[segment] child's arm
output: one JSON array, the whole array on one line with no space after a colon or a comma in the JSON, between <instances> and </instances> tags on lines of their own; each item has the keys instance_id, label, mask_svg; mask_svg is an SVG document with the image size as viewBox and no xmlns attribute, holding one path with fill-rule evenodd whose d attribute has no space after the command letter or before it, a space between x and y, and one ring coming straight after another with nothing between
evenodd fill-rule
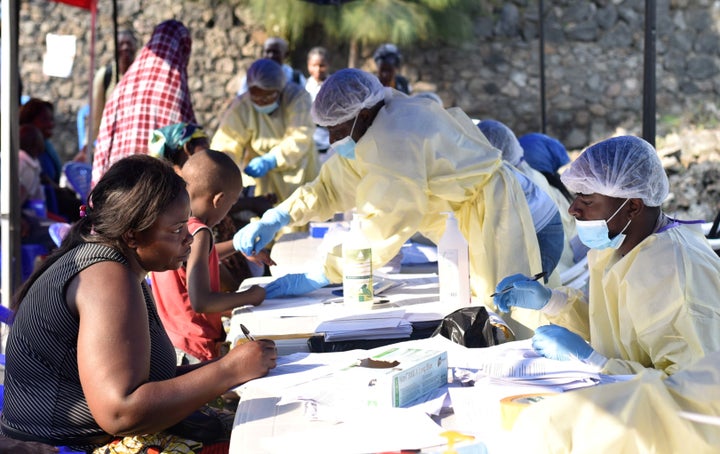
<instances>
[{"instance_id":1,"label":"child's arm","mask_svg":"<svg viewBox=\"0 0 720 454\"><path fill-rule=\"evenodd\" d=\"M253 256L248 256L243 254L247 260L251 261L258 264L264 264L268 266L272 266L277 265L270 256L269 252L265 249ZM232 240L228 240L216 244L216 249L221 260L226 258L238 252L234 248L232 244Z\"/></svg>"},{"instance_id":2,"label":"child's arm","mask_svg":"<svg viewBox=\"0 0 720 454\"><path fill-rule=\"evenodd\" d=\"M259 305L265 298L265 290L257 285L243 292L234 293L212 292L210 286L210 272L208 264L212 243L212 233L206 229L202 229L195 233L187 266L187 279L188 293L191 305L194 311L200 313L211 313L224 312L243 305Z\"/></svg>"}]
</instances>

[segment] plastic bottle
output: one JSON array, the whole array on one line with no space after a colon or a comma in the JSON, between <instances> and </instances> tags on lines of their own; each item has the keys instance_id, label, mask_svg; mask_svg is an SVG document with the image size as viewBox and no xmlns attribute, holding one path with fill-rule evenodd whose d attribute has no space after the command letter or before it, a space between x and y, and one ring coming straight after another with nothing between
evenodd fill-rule
<instances>
[{"instance_id":1,"label":"plastic bottle","mask_svg":"<svg viewBox=\"0 0 720 454\"><path fill-rule=\"evenodd\" d=\"M438 268L440 295L440 301L458 307L470 306L471 301L469 267L469 254L467 241L459 230L457 220L452 212L447 212L448 217L445 231L438 244Z\"/></svg>"},{"instance_id":2,"label":"plastic bottle","mask_svg":"<svg viewBox=\"0 0 720 454\"><path fill-rule=\"evenodd\" d=\"M343 289L344 303L350 307L372 307L373 299L372 264L371 246L361 229L361 219L356 213L350 224L350 229L342 245L343 265Z\"/></svg>"}]
</instances>

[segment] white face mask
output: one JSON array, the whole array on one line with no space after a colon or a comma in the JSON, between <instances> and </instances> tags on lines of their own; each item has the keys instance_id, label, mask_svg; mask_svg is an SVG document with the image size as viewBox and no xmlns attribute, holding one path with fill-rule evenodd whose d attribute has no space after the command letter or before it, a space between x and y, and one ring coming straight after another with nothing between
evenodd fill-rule
<instances>
[{"instance_id":1,"label":"white face mask","mask_svg":"<svg viewBox=\"0 0 720 454\"><path fill-rule=\"evenodd\" d=\"M356 116L352 126L351 131L349 135L331 144L330 148L343 157L347 159L355 160L355 151L356 143L352 137L352 133L354 132L354 128L358 117Z\"/></svg>"},{"instance_id":2,"label":"white face mask","mask_svg":"<svg viewBox=\"0 0 720 454\"><path fill-rule=\"evenodd\" d=\"M253 103L252 104L255 110L260 113L263 114L268 114L268 115L275 111L279 106L279 104L277 100L272 103L267 105L261 106L257 104Z\"/></svg>"},{"instance_id":3,"label":"white face mask","mask_svg":"<svg viewBox=\"0 0 720 454\"><path fill-rule=\"evenodd\" d=\"M609 230L607 224L620 210L629 201L629 197L607 220L596 220L586 221L576 220L576 227L578 236L581 242L590 248L600 250L608 248L618 249L623 242L626 236L624 232L630 224L632 220L631 218L619 234L612 238L609 238Z\"/></svg>"}]
</instances>

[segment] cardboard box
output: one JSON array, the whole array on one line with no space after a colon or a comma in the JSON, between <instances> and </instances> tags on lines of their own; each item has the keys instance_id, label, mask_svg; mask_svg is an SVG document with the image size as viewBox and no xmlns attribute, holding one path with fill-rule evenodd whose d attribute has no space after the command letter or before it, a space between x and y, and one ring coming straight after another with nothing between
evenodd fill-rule
<instances>
[{"instance_id":1,"label":"cardboard box","mask_svg":"<svg viewBox=\"0 0 720 454\"><path fill-rule=\"evenodd\" d=\"M348 380L346 383L353 383L356 398L363 400L365 405L375 407L403 407L431 391L447 384L448 366L447 352L403 347L389 347L368 358L363 359L344 369L336 377Z\"/></svg>"}]
</instances>

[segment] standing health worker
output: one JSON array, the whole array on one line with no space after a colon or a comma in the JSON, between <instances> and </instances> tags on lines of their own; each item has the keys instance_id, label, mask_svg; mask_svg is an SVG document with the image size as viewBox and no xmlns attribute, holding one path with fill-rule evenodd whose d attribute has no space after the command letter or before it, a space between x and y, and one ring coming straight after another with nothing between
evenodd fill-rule
<instances>
[{"instance_id":1,"label":"standing health worker","mask_svg":"<svg viewBox=\"0 0 720 454\"><path fill-rule=\"evenodd\" d=\"M259 222L251 223L236 234L233 246L247 254L257 252L285 225L298 225L328 219L335 213L355 208L364 219L363 230L373 247L373 266L379 267L395 256L407 239L418 231L437 244L445 229L448 211L454 212L462 232L469 243L472 292L484 303L492 303L488 296L498 278L513 269L536 274L541 268L540 255L530 212L521 187L510 169L504 165L499 152L491 146L467 116L458 109L445 110L441 105L428 99L411 97L383 86L374 75L355 69L344 69L330 76L323 85L311 109L315 123L329 128L331 144L336 153L322 167L318 178L300 188L277 207L265 213ZM266 287L268 298L307 292L333 282L340 282L342 274L340 247L328 254L322 271L283 276ZM540 316L520 308L511 315L519 324L510 322L518 337L529 337L532 329L540 324Z\"/></svg>"}]
</instances>

